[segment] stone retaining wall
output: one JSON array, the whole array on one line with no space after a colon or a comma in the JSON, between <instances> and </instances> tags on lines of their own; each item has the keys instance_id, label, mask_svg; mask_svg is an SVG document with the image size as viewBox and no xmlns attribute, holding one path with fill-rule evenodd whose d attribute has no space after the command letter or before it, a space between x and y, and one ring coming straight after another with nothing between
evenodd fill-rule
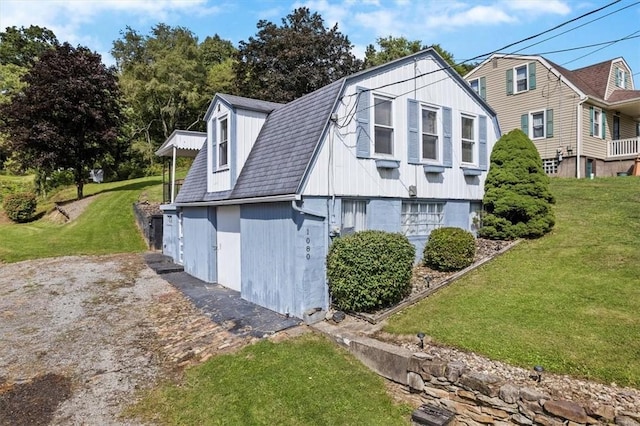
<instances>
[{"instance_id":1,"label":"stone retaining wall","mask_svg":"<svg viewBox=\"0 0 640 426\"><path fill-rule=\"evenodd\" d=\"M136 222L142 233L149 249L162 251L163 235L163 216L157 204L152 204L144 202L133 203L133 208Z\"/></svg>"},{"instance_id":2,"label":"stone retaining wall","mask_svg":"<svg viewBox=\"0 0 640 426\"><path fill-rule=\"evenodd\" d=\"M330 325L323 323L314 326L320 331L329 335L348 349L369 368L386 378L407 386L412 393L418 394L423 402L435 407L443 408L456 414L451 425L506 425L510 424L525 425L541 424L546 426L615 424L621 426L640 426L640 414L597 401L575 401L555 398L533 387L518 385L495 375L472 370L464 362L443 360L423 352L412 352L407 349L362 336L337 335Z\"/></svg>"}]
</instances>

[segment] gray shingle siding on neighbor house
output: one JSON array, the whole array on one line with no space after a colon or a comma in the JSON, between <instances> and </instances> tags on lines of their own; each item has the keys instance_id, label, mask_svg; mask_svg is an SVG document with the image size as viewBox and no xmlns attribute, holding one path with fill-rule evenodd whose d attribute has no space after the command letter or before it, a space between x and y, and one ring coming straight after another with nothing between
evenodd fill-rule
<instances>
[{"instance_id":1,"label":"gray shingle siding on neighbor house","mask_svg":"<svg viewBox=\"0 0 640 426\"><path fill-rule=\"evenodd\" d=\"M240 174L231 195L232 199L290 194L296 193L329 120L331 112L344 83L344 78L276 109L270 114L255 143Z\"/></svg>"}]
</instances>

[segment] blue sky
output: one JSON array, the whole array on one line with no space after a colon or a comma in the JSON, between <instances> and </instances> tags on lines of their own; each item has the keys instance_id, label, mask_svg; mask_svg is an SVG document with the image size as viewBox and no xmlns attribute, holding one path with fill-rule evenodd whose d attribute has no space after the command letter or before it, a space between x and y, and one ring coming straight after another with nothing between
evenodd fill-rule
<instances>
[{"instance_id":1,"label":"blue sky","mask_svg":"<svg viewBox=\"0 0 640 426\"><path fill-rule=\"evenodd\" d=\"M493 51L513 42L545 30L597 8L607 5L611 1L591 0L316 0L309 1L263 0L213 1L209 0L0 0L0 27L39 25L53 30L59 40L86 46L101 54L105 63L114 64L108 50L128 25L142 34L148 34L151 27L160 22L190 29L202 40L207 36L216 34L235 43L255 35L258 20L265 19L277 24L296 7L305 6L320 13L328 27L338 22L339 30L353 42L356 55L363 57L366 46L375 42L377 37L402 36L428 44L438 43L460 61ZM630 36L640 36L640 0L622 0L600 12L570 24L534 40L501 51L505 53L540 53L560 65L573 69L622 56L633 70L636 89L640 89L640 37L606 45L560 53L546 53L621 39ZM518 49L550 37L551 39L524 50Z\"/></svg>"}]
</instances>

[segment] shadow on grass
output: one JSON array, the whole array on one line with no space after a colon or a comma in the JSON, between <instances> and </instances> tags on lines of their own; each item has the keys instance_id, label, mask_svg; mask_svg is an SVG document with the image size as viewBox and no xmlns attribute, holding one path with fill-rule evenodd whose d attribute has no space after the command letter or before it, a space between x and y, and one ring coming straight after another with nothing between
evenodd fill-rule
<instances>
[{"instance_id":1,"label":"shadow on grass","mask_svg":"<svg viewBox=\"0 0 640 426\"><path fill-rule=\"evenodd\" d=\"M83 198L92 197L104 193L119 191L132 191L137 190L141 191L148 187L157 185L162 184L162 179L159 177L153 179L139 182L130 183L125 185L109 188L97 190L97 191L88 195L84 195ZM63 205L79 200L75 197L59 201L58 200L56 204ZM117 182L111 182L103 184L106 186Z\"/></svg>"}]
</instances>

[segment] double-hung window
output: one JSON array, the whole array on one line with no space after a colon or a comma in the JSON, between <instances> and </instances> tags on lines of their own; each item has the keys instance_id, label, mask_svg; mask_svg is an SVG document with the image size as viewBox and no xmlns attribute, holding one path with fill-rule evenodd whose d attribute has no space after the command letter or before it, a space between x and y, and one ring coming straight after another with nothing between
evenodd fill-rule
<instances>
[{"instance_id":1,"label":"double-hung window","mask_svg":"<svg viewBox=\"0 0 640 426\"><path fill-rule=\"evenodd\" d=\"M516 87L515 93L523 92L529 90L528 75L528 69L527 65L523 65L515 68L516 83L515 87Z\"/></svg>"},{"instance_id":2,"label":"double-hung window","mask_svg":"<svg viewBox=\"0 0 640 426\"><path fill-rule=\"evenodd\" d=\"M532 135L532 139L544 138L546 136L545 125L546 120L545 119L545 110L531 113L531 129L530 134Z\"/></svg>"},{"instance_id":3,"label":"double-hung window","mask_svg":"<svg viewBox=\"0 0 640 426\"><path fill-rule=\"evenodd\" d=\"M474 79L469 81L470 86L472 90L478 94L480 94L480 88L479 79Z\"/></svg>"},{"instance_id":4,"label":"double-hung window","mask_svg":"<svg viewBox=\"0 0 640 426\"><path fill-rule=\"evenodd\" d=\"M403 234L409 236L427 236L432 230L443 226L444 220L444 203L424 202L407 201L402 203L402 210L401 217Z\"/></svg>"},{"instance_id":5,"label":"double-hung window","mask_svg":"<svg viewBox=\"0 0 640 426\"><path fill-rule=\"evenodd\" d=\"M474 163L475 159L474 150L475 150L476 138L475 117L467 115L461 115L461 139L462 161L464 163Z\"/></svg>"},{"instance_id":6,"label":"double-hung window","mask_svg":"<svg viewBox=\"0 0 640 426\"><path fill-rule=\"evenodd\" d=\"M393 155L393 135L394 131L393 126L393 107L391 99L378 96L374 96L374 125L375 129L374 134L374 150L376 154Z\"/></svg>"},{"instance_id":7,"label":"double-hung window","mask_svg":"<svg viewBox=\"0 0 640 426\"><path fill-rule=\"evenodd\" d=\"M421 109L421 125L422 147L422 159L427 160L438 160L439 142L438 109L423 106Z\"/></svg>"},{"instance_id":8,"label":"double-hung window","mask_svg":"<svg viewBox=\"0 0 640 426\"><path fill-rule=\"evenodd\" d=\"M593 108L593 119L592 126L593 126L592 130L593 136L600 138L602 138L602 119L603 115L601 110L597 108Z\"/></svg>"},{"instance_id":9,"label":"double-hung window","mask_svg":"<svg viewBox=\"0 0 640 426\"><path fill-rule=\"evenodd\" d=\"M626 87L626 71L619 68L616 68L616 86L621 87L619 88L625 89Z\"/></svg>"},{"instance_id":10,"label":"double-hung window","mask_svg":"<svg viewBox=\"0 0 640 426\"><path fill-rule=\"evenodd\" d=\"M342 200L342 218L341 234L346 235L364 230L366 229L366 201L360 200Z\"/></svg>"},{"instance_id":11,"label":"double-hung window","mask_svg":"<svg viewBox=\"0 0 640 426\"><path fill-rule=\"evenodd\" d=\"M228 117L224 117L219 120L219 129L218 156L218 167L223 168L228 166L228 155L229 133L228 123L229 123Z\"/></svg>"}]
</instances>

